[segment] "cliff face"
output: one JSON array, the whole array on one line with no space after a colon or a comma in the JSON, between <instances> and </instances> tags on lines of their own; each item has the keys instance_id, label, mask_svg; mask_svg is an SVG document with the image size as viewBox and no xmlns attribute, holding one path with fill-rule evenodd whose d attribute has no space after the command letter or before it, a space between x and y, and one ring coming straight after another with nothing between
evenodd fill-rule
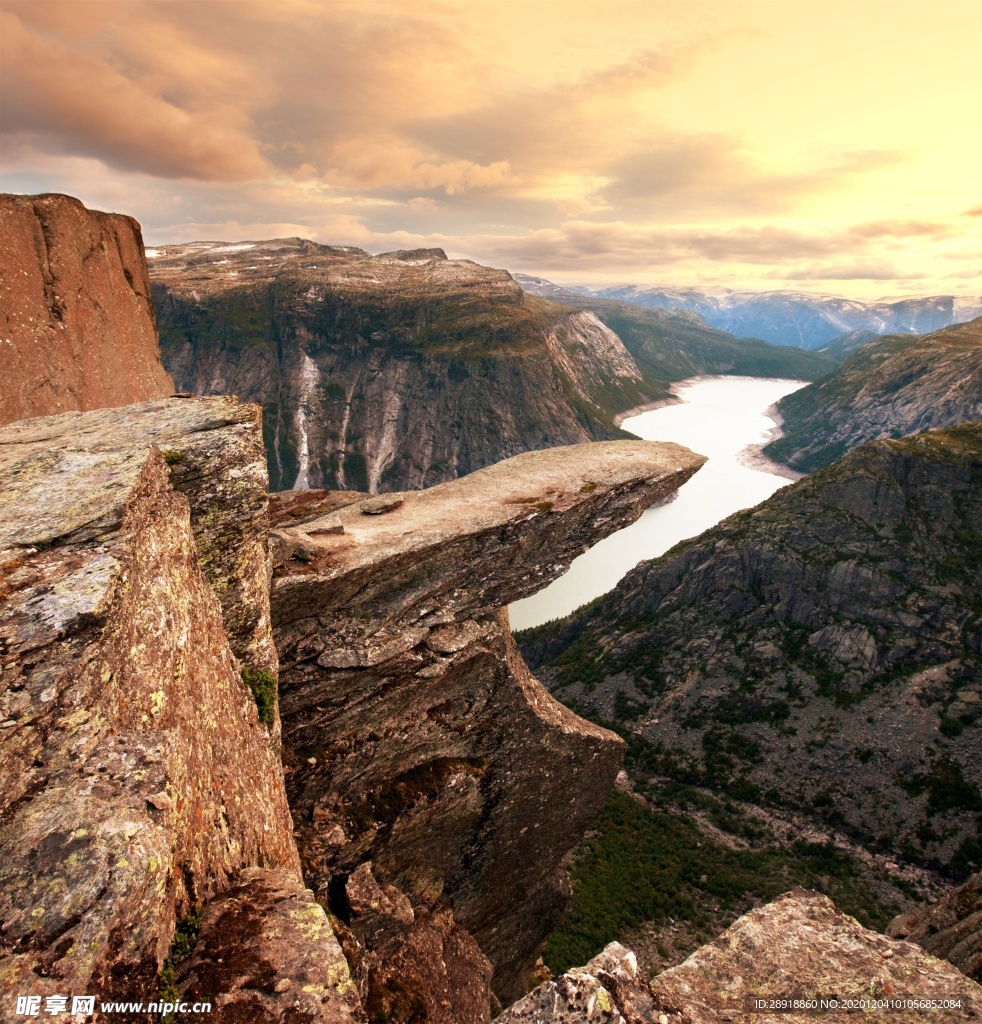
<instances>
[{"instance_id":1,"label":"cliff face","mask_svg":"<svg viewBox=\"0 0 982 1024\"><path fill-rule=\"evenodd\" d=\"M897 917L888 927L887 934L892 937L915 942L933 955L947 959L968 976L982 982L982 874L976 874L960 887L934 903Z\"/></svg>"},{"instance_id":2,"label":"cliff face","mask_svg":"<svg viewBox=\"0 0 982 1024\"><path fill-rule=\"evenodd\" d=\"M123 405L171 395L174 386L161 364L140 227L131 217L87 210L78 200L62 195L21 196L1 195L0 200L0 278L3 282L2 331L4 387L0 388L0 424L65 411Z\"/></svg>"},{"instance_id":3,"label":"cliff face","mask_svg":"<svg viewBox=\"0 0 982 1024\"><path fill-rule=\"evenodd\" d=\"M982 425L971 424L899 440L870 442L838 462L629 573L612 593L561 624L530 631L519 639L528 661L561 700L591 709L600 720L617 721L635 737L628 761L632 769L721 790L741 799L788 804L843 829L873 848L890 848L908 859L940 863L964 877L982 858L978 829L982 775L979 715L982 704Z\"/></svg>"},{"instance_id":4,"label":"cliff face","mask_svg":"<svg viewBox=\"0 0 982 1024\"><path fill-rule=\"evenodd\" d=\"M526 450L624 436L612 422L616 412L666 395L665 386L643 374L617 337L594 317L524 295L509 274L430 250L370 256L360 250L291 239L229 246L207 243L156 249L150 263L164 360L180 389L202 394L232 392L263 405L265 437L273 490L306 487L385 491L432 486Z\"/></svg>"},{"instance_id":5,"label":"cliff face","mask_svg":"<svg viewBox=\"0 0 982 1024\"><path fill-rule=\"evenodd\" d=\"M601 805L619 766L622 745L616 736L578 718L551 698L528 672L511 639L502 606L536 590L560 574L585 545L635 519L653 501L674 491L703 461L678 445L610 442L525 454L429 490L353 501L340 509L319 495L287 496L278 502L272 618L281 662L281 707L288 792L297 819L306 879L345 925L345 946L369 1013L406 1021L417 1004L430 1021L457 1024L487 1020L493 992L505 1003L522 994L539 947L567 907L569 887L560 863Z\"/></svg>"},{"instance_id":6,"label":"cliff face","mask_svg":"<svg viewBox=\"0 0 982 1024\"><path fill-rule=\"evenodd\" d=\"M257 668L275 669L265 585L268 575L263 465L255 410L228 399L170 400L139 406L26 420L0 430L0 540L2 673L0 755L5 782L0 823L0 973L6 1002L18 994L73 991L127 999L154 998L177 918L223 891L241 869L261 865L297 875L299 866L277 753L275 705L261 710L242 677L236 652ZM231 562L214 553L227 543L237 551ZM168 463L184 468L180 483ZM255 606L244 614L243 595Z\"/></svg>"},{"instance_id":7,"label":"cliff face","mask_svg":"<svg viewBox=\"0 0 982 1024\"><path fill-rule=\"evenodd\" d=\"M784 435L763 449L768 456L806 473L826 465L866 440L900 436L982 418L982 316L967 323L956 324L923 337L891 336L870 343L846 360L834 374L781 400L777 406L782 418Z\"/></svg>"},{"instance_id":8,"label":"cliff face","mask_svg":"<svg viewBox=\"0 0 982 1024\"><path fill-rule=\"evenodd\" d=\"M633 954L614 942L586 965L547 982L498 1017L495 1024L709 1024L747 1018L763 1024L808 1024L816 1019L816 1010L790 1011L780 1004L792 999L817 1001L823 998L857 1002L895 1000L888 1017L904 1024L919 1024L932 1016L949 1021L971 1021L982 1011L982 987L911 943L894 941L859 926L855 920L838 912L825 896L798 888L741 918L713 942L696 951L687 961L648 980L640 974ZM827 1019L845 1019L857 1011L824 1014ZM924 1002L939 1000L937 1011L924 1009Z\"/></svg>"}]
</instances>

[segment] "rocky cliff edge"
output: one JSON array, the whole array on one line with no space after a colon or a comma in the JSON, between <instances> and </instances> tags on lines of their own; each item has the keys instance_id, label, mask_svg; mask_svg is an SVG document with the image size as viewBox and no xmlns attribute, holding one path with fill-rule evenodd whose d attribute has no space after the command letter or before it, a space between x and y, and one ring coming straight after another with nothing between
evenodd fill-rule
<instances>
[{"instance_id":1,"label":"rocky cliff edge","mask_svg":"<svg viewBox=\"0 0 982 1024\"><path fill-rule=\"evenodd\" d=\"M117 406L169 396L174 384L162 366L150 296L150 284L139 223L129 217L89 210L70 196L52 194L36 196L0 195L0 279L2 290L0 337L4 382L0 392L0 424L65 411Z\"/></svg>"},{"instance_id":2,"label":"rocky cliff edge","mask_svg":"<svg viewBox=\"0 0 982 1024\"><path fill-rule=\"evenodd\" d=\"M678 445L641 442L605 442L524 454L426 491L362 498L332 511L326 496L292 494L275 502L273 620L281 667L281 705L288 784L307 881L335 914L369 1014L408 1020L415 1000L426 1007L426 1021L462 1024L486 1020L493 993L505 1004L522 995L540 946L568 906L569 886L561 861L599 810L621 762L622 743L615 735L582 720L550 697L529 672L511 638L503 606L548 584L589 544L636 519L646 507L679 487L704 461Z\"/></svg>"},{"instance_id":3,"label":"rocky cliff edge","mask_svg":"<svg viewBox=\"0 0 982 1024\"><path fill-rule=\"evenodd\" d=\"M274 650L270 641L265 473L257 409L225 398L169 401L22 421L0 430L0 659L0 770L5 781L0 808L0 1002L5 1020L19 995L90 994L100 999L151 1000L173 983L162 974L178 921L195 920L232 885L254 893L257 907L264 892L284 890L323 936L312 971L320 987L282 999L309 1014L302 1020L342 1021L355 997L344 960L321 910L304 891L278 756Z\"/></svg>"},{"instance_id":4,"label":"rocky cliff edge","mask_svg":"<svg viewBox=\"0 0 982 1024\"><path fill-rule=\"evenodd\" d=\"M739 919L715 941L700 948L683 963L649 980L640 975L634 955L615 942L586 965L545 983L498 1018L494 1024L716 1024L753 1020L754 1024L809 1024L814 1021L888 1020L903 1024L918 1024L930 1020L953 1022L977 1020L982 1010L982 988L947 963L934 958L912 943L894 941L860 926L854 919L839 912L826 896L798 888ZM821 1000L836 1004L822 1012Z\"/></svg>"}]
</instances>

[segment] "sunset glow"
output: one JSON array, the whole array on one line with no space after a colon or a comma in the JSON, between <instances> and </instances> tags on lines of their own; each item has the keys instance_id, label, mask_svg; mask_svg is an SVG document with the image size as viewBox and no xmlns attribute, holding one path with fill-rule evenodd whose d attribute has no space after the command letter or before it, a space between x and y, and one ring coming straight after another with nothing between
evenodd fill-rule
<instances>
[{"instance_id":1,"label":"sunset glow","mask_svg":"<svg viewBox=\"0 0 982 1024\"><path fill-rule=\"evenodd\" d=\"M828 291L859 297L937 293L978 294L982 288L982 6L977 0L676 0L558 0L428 3L216 0L212 2L3 0L3 190L68 192L92 207L133 214L141 221L147 243L300 236L373 250L442 245L450 254L571 283L644 283Z\"/></svg>"}]
</instances>

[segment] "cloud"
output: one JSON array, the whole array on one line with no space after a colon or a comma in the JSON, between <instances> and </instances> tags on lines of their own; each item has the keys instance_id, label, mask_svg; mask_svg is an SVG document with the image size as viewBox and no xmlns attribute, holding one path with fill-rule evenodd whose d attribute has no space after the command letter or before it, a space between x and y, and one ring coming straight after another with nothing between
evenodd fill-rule
<instances>
[{"instance_id":1,"label":"cloud","mask_svg":"<svg viewBox=\"0 0 982 1024\"><path fill-rule=\"evenodd\" d=\"M237 181L264 176L269 170L256 142L248 133L242 111L222 105L200 110L168 101L152 83L125 75L108 61L70 48L50 38L31 32L14 12L0 12L0 43L4 68L2 109L4 132L45 151L96 156L115 166L170 178L183 177Z\"/></svg>"}]
</instances>

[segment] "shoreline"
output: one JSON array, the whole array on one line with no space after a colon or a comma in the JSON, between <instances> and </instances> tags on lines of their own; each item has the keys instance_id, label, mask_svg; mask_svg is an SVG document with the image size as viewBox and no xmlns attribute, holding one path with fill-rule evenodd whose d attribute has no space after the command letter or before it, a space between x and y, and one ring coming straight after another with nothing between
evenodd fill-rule
<instances>
[{"instance_id":1,"label":"shoreline","mask_svg":"<svg viewBox=\"0 0 982 1024\"><path fill-rule=\"evenodd\" d=\"M793 482L801 479L806 475L774 460L763 454L763 448L783 435L783 420L777 408L778 404L774 403L764 410L763 415L772 420L773 424L762 441L748 445L737 454L736 458L743 465L753 470L781 477ZM614 417L614 424L621 429L624 421L634 416L661 408L684 402L677 392L708 380L783 381L799 381L795 378L783 378L722 374L708 374L690 377L672 383L670 387L671 396L627 410ZM802 387L807 386L808 381L800 381Z\"/></svg>"},{"instance_id":2,"label":"shoreline","mask_svg":"<svg viewBox=\"0 0 982 1024\"><path fill-rule=\"evenodd\" d=\"M794 470L790 467L780 463L763 454L763 448L783 435L783 418L777 408L776 402L764 410L764 415L771 419L774 425L767 433L763 441L749 445L738 453L737 458L741 463L749 468L783 477L792 481L800 480L807 474Z\"/></svg>"},{"instance_id":3,"label":"shoreline","mask_svg":"<svg viewBox=\"0 0 982 1024\"><path fill-rule=\"evenodd\" d=\"M613 423L618 428L622 428L623 420L651 411L664 407L682 403L682 399L673 395L668 397L630 408L620 413L616 414L613 418Z\"/></svg>"}]
</instances>

